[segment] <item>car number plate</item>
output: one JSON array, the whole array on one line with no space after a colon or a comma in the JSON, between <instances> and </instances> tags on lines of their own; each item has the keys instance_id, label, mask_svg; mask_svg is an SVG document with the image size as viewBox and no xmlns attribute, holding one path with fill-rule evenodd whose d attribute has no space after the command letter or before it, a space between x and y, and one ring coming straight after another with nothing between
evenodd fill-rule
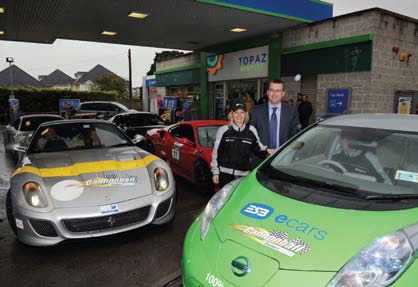
<instances>
[{"instance_id":1,"label":"car number plate","mask_svg":"<svg viewBox=\"0 0 418 287\"><path fill-rule=\"evenodd\" d=\"M100 210L101 214L107 214L116 213L120 210L119 209L117 204L110 204L112 205L100 206Z\"/></svg>"}]
</instances>

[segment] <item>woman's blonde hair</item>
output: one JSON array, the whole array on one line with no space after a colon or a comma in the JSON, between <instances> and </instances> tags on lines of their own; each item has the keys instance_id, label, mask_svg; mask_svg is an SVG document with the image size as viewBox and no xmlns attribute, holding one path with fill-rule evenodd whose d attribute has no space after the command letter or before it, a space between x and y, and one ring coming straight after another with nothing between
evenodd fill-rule
<instances>
[{"instance_id":1,"label":"woman's blonde hair","mask_svg":"<svg viewBox=\"0 0 418 287\"><path fill-rule=\"evenodd\" d=\"M233 111L230 111L228 115L228 120L231 125L233 122ZM246 110L245 112L244 122L246 125L249 121L250 117L249 118L249 114Z\"/></svg>"}]
</instances>

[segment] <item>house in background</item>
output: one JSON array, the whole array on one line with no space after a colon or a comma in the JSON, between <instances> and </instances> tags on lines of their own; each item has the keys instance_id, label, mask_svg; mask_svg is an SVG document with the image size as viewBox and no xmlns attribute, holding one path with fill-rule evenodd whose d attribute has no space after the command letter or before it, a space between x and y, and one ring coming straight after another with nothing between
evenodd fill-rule
<instances>
[{"instance_id":1,"label":"house in background","mask_svg":"<svg viewBox=\"0 0 418 287\"><path fill-rule=\"evenodd\" d=\"M23 88L27 87L38 88L46 88L46 86L35 78L15 65L11 65L11 67L8 67L0 72L0 86L7 87L5 88L10 88L11 80L10 82L11 73L10 69L12 69L13 84L13 88Z\"/></svg>"},{"instance_id":2,"label":"house in background","mask_svg":"<svg viewBox=\"0 0 418 287\"><path fill-rule=\"evenodd\" d=\"M46 76L38 76L39 81L45 85L46 86L51 88L62 89L71 89L75 80L76 79L74 79L63 72L58 69Z\"/></svg>"},{"instance_id":3,"label":"house in background","mask_svg":"<svg viewBox=\"0 0 418 287\"><path fill-rule=\"evenodd\" d=\"M73 89L76 90L85 91L89 91L94 90L96 80L102 78L103 76L111 74L119 78L121 78L119 76L102 66L103 65L98 64L92 69L88 72L78 72L75 74L76 80L73 85Z\"/></svg>"}]
</instances>

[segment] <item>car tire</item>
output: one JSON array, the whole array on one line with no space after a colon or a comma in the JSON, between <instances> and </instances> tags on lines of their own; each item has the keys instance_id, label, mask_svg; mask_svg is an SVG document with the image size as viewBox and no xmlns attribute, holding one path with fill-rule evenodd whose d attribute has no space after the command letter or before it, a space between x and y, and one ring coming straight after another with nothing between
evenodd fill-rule
<instances>
[{"instance_id":1,"label":"car tire","mask_svg":"<svg viewBox=\"0 0 418 287\"><path fill-rule=\"evenodd\" d=\"M206 195L214 192L214 185L212 179L212 174L208 166L205 162L199 161L195 164L194 179L195 185L199 193Z\"/></svg>"},{"instance_id":2,"label":"car tire","mask_svg":"<svg viewBox=\"0 0 418 287\"><path fill-rule=\"evenodd\" d=\"M10 227L15 235L17 234L17 230L15 218L13 210L12 200L11 191L9 190L6 197L6 209L7 217L9 224Z\"/></svg>"}]
</instances>

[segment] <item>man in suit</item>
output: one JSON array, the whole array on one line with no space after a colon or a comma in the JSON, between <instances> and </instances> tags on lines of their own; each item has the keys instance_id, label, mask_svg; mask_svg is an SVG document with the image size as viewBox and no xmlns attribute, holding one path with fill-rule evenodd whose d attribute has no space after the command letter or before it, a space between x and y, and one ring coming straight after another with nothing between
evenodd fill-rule
<instances>
[{"instance_id":1,"label":"man in suit","mask_svg":"<svg viewBox=\"0 0 418 287\"><path fill-rule=\"evenodd\" d=\"M267 92L268 102L254 107L251 116L251 123L256 129L262 143L270 149L275 150L293 136L300 130L300 123L297 109L295 107L281 103L282 98L285 96L284 83L280 80L274 80L269 83L269 88ZM255 164L259 164L259 160L255 160Z\"/></svg>"}]
</instances>

